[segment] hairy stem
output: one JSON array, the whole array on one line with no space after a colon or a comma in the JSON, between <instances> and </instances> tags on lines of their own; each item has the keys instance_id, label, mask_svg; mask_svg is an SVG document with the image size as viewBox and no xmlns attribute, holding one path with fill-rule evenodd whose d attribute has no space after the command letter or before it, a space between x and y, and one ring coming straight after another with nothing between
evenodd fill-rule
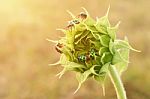
<instances>
[{"instance_id":1,"label":"hairy stem","mask_svg":"<svg viewBox=\"0 0 150 99\"><path fill-rule=\"evenodd\" d=\"M114 86L117 94L117 98L120 99L127 99L125 90L123 84L119 75L117 71L115 66L114 65L110 65L109 70L109 75Z\"/></svg>"}]
</instances>

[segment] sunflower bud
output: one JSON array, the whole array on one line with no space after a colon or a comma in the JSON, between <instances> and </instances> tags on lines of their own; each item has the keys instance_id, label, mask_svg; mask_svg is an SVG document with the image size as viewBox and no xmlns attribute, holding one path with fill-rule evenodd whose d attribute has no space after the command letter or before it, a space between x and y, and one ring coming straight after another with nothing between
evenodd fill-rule
<instances>
[{"instance_id":1,"label":"sunflower bud","mask_svg":"<svg viewBox=\"0 0 150 99\"><path fill-rule=\"evenodd\" d=\"M117 69L120 74L127 68L127 64L129 63L129 49L134 50L129 44L127 38L123 40L116 39L116 33L120 22L115 26L111 25L108 19L108 15L109 9L106 14L106 15L100 18L95 19L91 18L87 11L83 8L85 12L82 12L71 20L65 29L60 29L65 33L65 37L64 37L58 41L56 45L56 49L60 54L61 52L61 57L59 63L65 68L58 74L60 77L67 71L75 71L77 79L79 83L79 85L75 93L77 92L83 82L85 82L88 78L92 77L97 81L103 83L107 74L108 74L108 69L110 65L115 65ZM71 16L74 16L70 11Z\"/></svg>"}]
</instances>

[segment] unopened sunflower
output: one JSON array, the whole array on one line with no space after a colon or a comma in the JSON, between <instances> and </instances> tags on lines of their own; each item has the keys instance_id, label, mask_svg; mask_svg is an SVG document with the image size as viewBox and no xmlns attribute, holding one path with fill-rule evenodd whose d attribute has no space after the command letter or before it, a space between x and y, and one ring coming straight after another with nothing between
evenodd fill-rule
<instances>
[{"instance_id":1,"label":"unopened sunflower","mask_svg":"<svg viewBox=\"0 0 150 99\"><path fill-rule=\"evenodd\" d=\"M75 71L77 79L79 83L79 85L76 91L75 90L75 94L81 86L88 78L92 77L97 81L103 85L103 90L104 88L104 81L107 75L109 74L117 92L117 95L118 99L126 99L126 94L124 90L123 85L120 79L120 76L123 71L127 69L127 66L129 62L129 51L130 49L136 51L137 51L130 46L126 37L125 38L124 40L120 40L116 38L116 33L120 22L119 22L114 26L111 25L108 19L108 16L109 8L105 16L98 18L97 16L96 20L90 17L89 13L87 12L85 8L83 8L84 12L81 12L79 15L75 16L69 11L68 11L72 18L73 19L69 21L67 26L63 29L58 29L61 30L65 35L65 37L63 37L59 40L58 41L48 40L55 43L56 43L55 48L61 55L60 60L55 64L49 64L51 65L55 65L60 64L64 67L62 71L58 74L59 78L67 71Z\"/></svg>"}]
</instances>

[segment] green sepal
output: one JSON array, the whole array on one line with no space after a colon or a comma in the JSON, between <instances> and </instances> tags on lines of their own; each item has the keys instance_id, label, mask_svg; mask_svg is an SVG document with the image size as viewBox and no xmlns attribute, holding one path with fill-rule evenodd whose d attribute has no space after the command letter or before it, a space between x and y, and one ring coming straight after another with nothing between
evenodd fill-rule
<instances>
[{"instance_id":1,"label":"green sepal","mask_svg":"<svg viewBox=\"0 0 150 99\"><path fill-rule=\"evenodd\" d=\"M94 79L101 84L103 84L105 80L106 77L103 75L94 75Z\"/></svg>"},{"instance_id":2,"label":"green sepal","mask_svg":"<svg viewBox=\"0 0 150 99\"><path fill-rule=\"evenodd\" d=\"M104 52L109 52L109 49L106 47L100 47L99 54L101 56L102 56Z\"/></svg>"},{"instance_id":3,"label":"green sepal","mask_svg":"<svg viewBox=\"0 0 150 99\"><path fill-rule=\"evenodd\" d=\"M105 64L101 67L101 68L99 72L99 75L104 75L108 73L108 68L110 64L110 62L109 62Z\"/></svg>"},{"instance_id":4,"label":"green sepal","mask_svg":"<svg viewBox=\"0 0 150 99\"><path fill-rule=\"evenodd\" d=\"M107 27L107 31L109 36L110 36L112 40L115 40L116 39L116 35L117 29L116 27Z\"/></svg>"},{"instance_id":5,"label":"green sepal","mask_svg":"<svg viewBox=\"0 0 150 99\"><path fill-rule=\"evenodd\" d=\"M101 35L100 37L100 41L103 46L108 47L109 47L110 37L107 35Z\"/></svg>"},{"instance_id":6,"label":"green sepal","mask_svg":"<svg viewBox=\"0 0 150 99\"><path fill-rule=\"evenodd\" d=\"M107 15L100 18L97 18L97 22L96 25L107 27L110 27L110 23L108 19L108 16Z\"/></svg>"},{"instance_id":7,"label":"green sepal","mask_svg":"<svg viewBox=\"0 0 150 99\"><path fill-rule=\"evenodd\" d=\"M127 66L129 62L128 63L129 57L129 49L125 48L123 49L122 49L118 51L117 50L113 56L112 63L112 64L117 66L117 69L119 73L120 73L126 70L127 68Z\"/></svg>"},{"instance_id":8,"label":"green sepal","mask_svg":"<svg viewBox=\"0 0 150 99\"><path fill-rule=\"evenodd\" d=\"M95 20L90 17L88 17L88 18L84 20L84 24L86 24L88 26L92 26L96 23Z\"/></svg>"},{"instance_id":9,"label":"green sepal","mask_svg":"<svg viewBox=\"0 0 150 99\"><path fill-rule=\"evenodd\" d=\"M112 60L113 56L112 55L110 52L104 52L101 58L102 65L103 64L113 61Z\"/></svg>"},{"instance_id":10,"label":"green sepal","mask_svg":"<svg viewBox=\"0 0 150 99\"><path fill-rule=\"evenodd\" d=\"M84 23L79 23L81 24L77 24L76 23L75 28L77 32L79 31L83 31L86 30L86 27Z\"/></svg>"},{"instance_id":11,"label":"green sepal","mask_svg":"<svg viewBox=\"0 0 150 99\"><path fill-rule=\"evenodd\" d=\"M116 39L116 33L118 29L120 22L120 20L115 27L107 27L107 32L109 36L110 36L113 41Z\"/></svg>"},{"instance_id":12,"label":"green sepal","mask_svg":"<svg viewBox=\"0 0 150 99\"><path fill-rule=\"evenodd\" d=\"M74 59L73 58L72 53L71 53L69 48L65 47L64 48L63 46L62 51L70 61Z\"/></svg>"},{"instance_id":13,"label":"green sepal","mask_svg":"<svg viewBox=\"0 0 150 99\"><path fill-rule=\"evenodd\" d=\"M62 64L63 62L62 66L64 67L62 71L56 75L60 77L58 78L61 78L63 74L67 71L72 71L81 72L83 68L86 68L84 65L73 62L67 61L68 62L64 62L64 58L65 59L64 57ZM62 61L62 60L61 59L61 61Z\"/></svg>"},{"instance_id":14,"label":"green sepal","mask_svg":"<svg viewBox=\"0 0 150 99\"><path fill-rule=\"evenodd\" d=\"M68 70L72 70L72 71L76 68L86 68L86 66L84 66L84 65L73 62L67 62L67 64L63 66Z\"/></svg>"},{"instance_id":15,"label":"green sepal","mask_svg":"<svg viewBox=\"0 0 150 99\"><path fill-rule=\"evenodd\" d=\"M110 64L111 63L106 63L106 64L102 66L96 65L95 66L91 68L91 71L94 75L95 80L102 82L104 81L105 77L108 72L108 68Z\"/></svg>"},{"instance_id":16,"label":"green sepal","mask_svg":"<svg viewBox=\"0 0 150 99\"><path fill-rule=\"evenodd\" d=\"M97 25L95 25L96 28L100 34L107 34L107 31L106 27Z\"/></svg>"},{"instance_id":17,"label":"green sepal","mask_svg":"<svg viewBox=\"0 0 150 99\"><path fill-rule=\"evenodd\" d=\"M132 47L128 42L126 37L125 40L115 40L115 42L114 42L116 47L119 48L123 48L121 47L127 48L134 51L139 52L141 52L133 48Z\"/></svg>"},{"instance_id":18,"label":"green sepal","mask_svg":"<svg viewBox=\"0 0 150 99\"><path fill-rule=\"evenodd\" d=\"M140 52L139 51L132 48L129 44L127 38L124 39L126 40L115 40L113 49L115 50L115 54L113 56L112 64L115 65L116 65L117 69L120 74L127 69L127 68L129 61L129 53L130 49L134 51Z\"/></svg>"},{"instance_id":19,"label":"green sepal","mask_svg":"<svg viewBox=\"0 0 150 99\"><path fill-rule=\"evenodd\" d=\"M114 45L115 54L113 55L112 64L117 66L117 69L120 74L127 69L127 66L129 62L129 53L130 47L127 41L119 40L119 42L116 42L115 40Z\"/></svg>"},{"instance_id":20,"label":"green sepal","mask_svg":"<svg viewBox=\"0 0 150 99\"><path fill-rule=\"evenodd\" d=\"M94 79L100 84L102 85L103 91L103 95L105 95L105 88L104 83L109 70L108 70L110 63L106 63L106 64L102 66L100 70L99 75L94 75Z\"/></svg>"},{"instance_id":21,"label":"green sepal","mask_svg":"<svg viewBox=\"0 0 150 99\"><path fill-rule=\"evenodd\" d=\"M77 73L76 75L76 79L77 79L79 83L78 87L74 93L76 93L80 88L82 84L86 81L89 76L90 76L91 72L92 71L88 70L83 73Z\"/></svg>"},{"instance_id":22,"label":"green sepal","mask_svg":"<svg viewBox=\"0 0 150 99\"><path fill-rule=\"evenodd\" d=\"M95 25L96 28L100 33L107 34L107 27L110 27L110 23L109 22L107 14L106 16L105 16L101 18L97 18L97 21Z\"/></svg>"},{"instance_id":23,"label":"green sepal","mask_svg":"<svg viewBox=\"0 0 150 99\"><path fill-rule=\"evenodd\" d=\"M110 39L109 46L109 51L112 53L110 54L114 54L114 41L113 43L112 39Z\"/></svg>"},{"instance_id":24,"label":"green sepal","mask_svg":"<svg viewBox=\"0 0 150 99\"><path fill-rule=\"evenodd\" d=\"M91 25L84 24L87 30L91 31L92 32L98 32L97 28L93 25L95 24Z\"/></svg>"},{"instance_id":25,"label":"green sepal","mask_svg":"<svg viewBox=\"0 0 150 99\"><path fill-rule=\"evenodd\" d=\"M69 56L68 58L65 54L61 54L60 59L60 64L64 65L68 63L69 61Z\"/></svg>"},{"instance_id":26,"label":"green sepal","mask_svg":"<svg viewBox=\"0 0 150 99\"><path fill-rule=\"evenodd\" d=\"M102 66L100 65L93 65L90 69L91 73L93 73L95 75L99 76L99 73Z\"/></svg>"},{"instance_id":27,"label":"green sepal","mask_svg":"<svg viewBox=\"0 0 150 99\"><path fill-rule=\"evenodd\" d=\"M104 97L105 95L105 87L104 82L105 84L106 75L101 75L103 76L99 75L101 76L94 75L94 78L98 83L99 84L102 86L103 92Z\"/></svg>"}]
</instances>

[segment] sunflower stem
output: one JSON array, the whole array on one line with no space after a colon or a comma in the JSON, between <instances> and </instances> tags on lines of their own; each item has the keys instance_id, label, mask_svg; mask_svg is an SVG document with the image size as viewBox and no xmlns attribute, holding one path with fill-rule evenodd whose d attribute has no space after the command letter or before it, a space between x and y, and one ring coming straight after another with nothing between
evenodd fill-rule
<instances>
[{"instance_id":1,"label":"sunflower stem","mask_svg":"<svg viewBox=\"0 0 150 99\"><path fill-rule=\"evenodd\" d=\"M115 66L114 65L110 65L109 70L109 75L114 86L117 94L117 98L120 99L127 99L126 93L122 82L120 77L117 71Z\"/></svg>"}]
</instances>

